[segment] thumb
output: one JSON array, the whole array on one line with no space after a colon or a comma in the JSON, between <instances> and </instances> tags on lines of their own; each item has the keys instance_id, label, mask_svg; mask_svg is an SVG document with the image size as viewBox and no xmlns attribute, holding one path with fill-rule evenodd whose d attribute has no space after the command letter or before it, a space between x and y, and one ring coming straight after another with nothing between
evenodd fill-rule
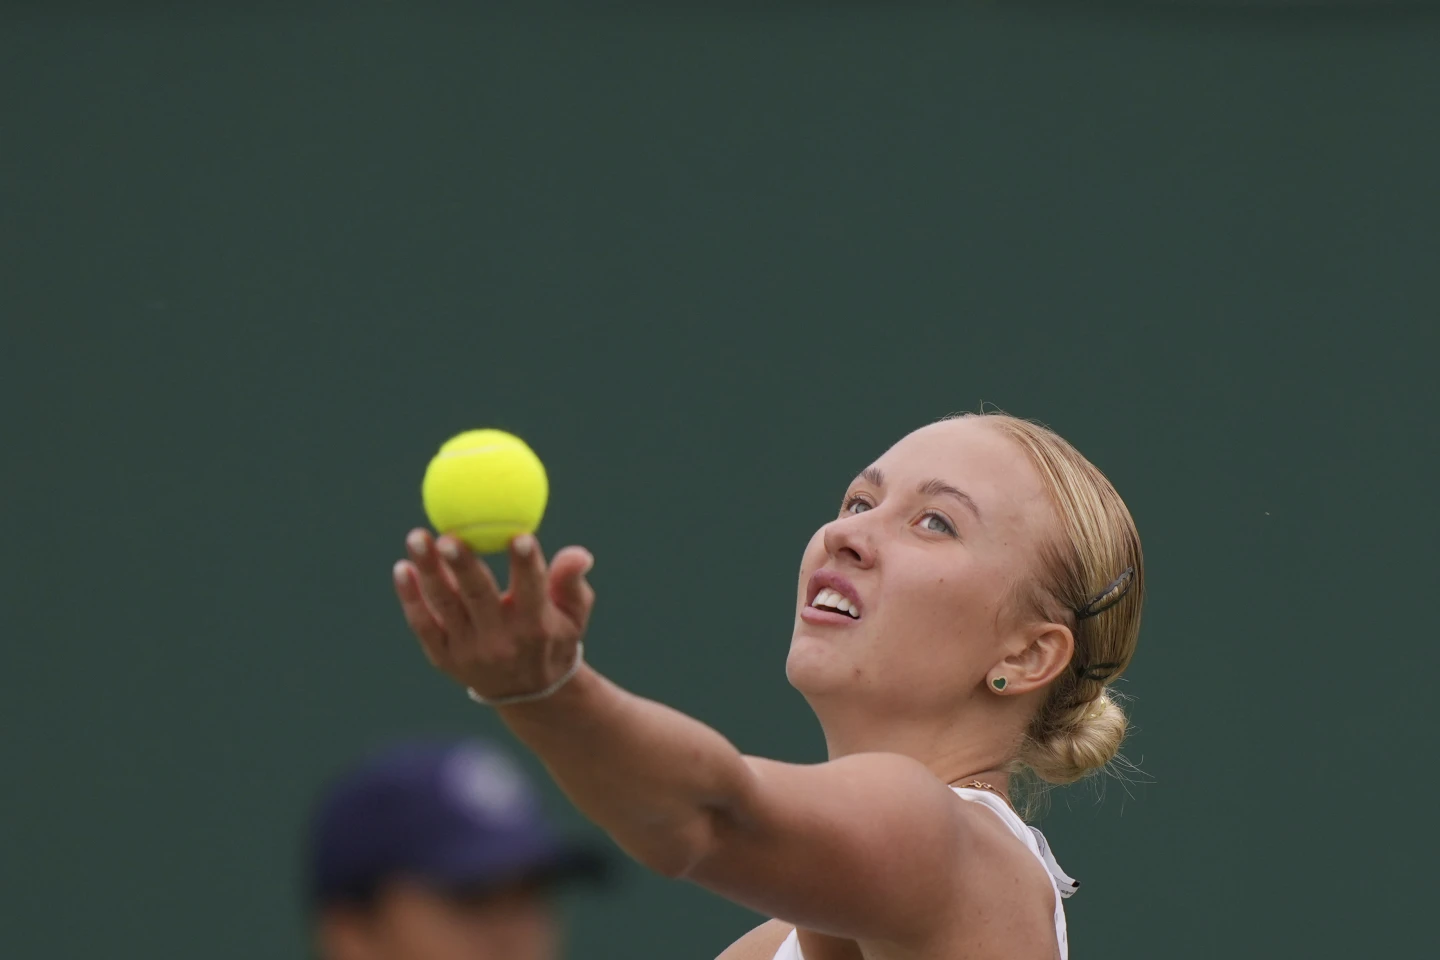
<instances>
[{"instance_id":1,"label":"thumb","mask_svg":"<svg viewBox=\"0 0 1440 960\"><path fill-rule=\"evenodd\" d=\"M582 628L586 626L595 597L595 592L584 577L594 565L594 556L583 547L571 546L558 551L552 559L550 568L549 591L553 603L564 615Z\"/></svg>"}]
</instances>

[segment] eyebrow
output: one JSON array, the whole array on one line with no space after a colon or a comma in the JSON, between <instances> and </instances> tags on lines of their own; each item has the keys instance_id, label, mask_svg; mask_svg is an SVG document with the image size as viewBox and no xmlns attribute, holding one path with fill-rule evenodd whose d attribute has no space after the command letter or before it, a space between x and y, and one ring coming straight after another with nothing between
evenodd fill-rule
<instances>
[{"instance_id":1,"label":"eyebrow","mask_svg":"<svg viewBox=\"0 0 1440 960\"><path fill-rule=\"evenodd\" d=\"M936 496L943 495L953 497L969 509L977 519L982 519L981 511L972 497L950 484L940 479L932 479L922 483L916 491L923 496ZM877 487L884 487L884 474L879 468L872 466L861 472L860 478Z\"/></svg>"},{"instance_id":2,"label":"eyebrow","mask_svg":"<svg viewBox=\"0 0 1440 960\"><path fill-rule=\"evenodd\" d=\"M953 497L970 509L977 519L981 519L981 513L979 507L969 495L950 484L940 479L932 479L920 485L918 492L923 495L945 495Z\"/></svg>"}]
</instances>

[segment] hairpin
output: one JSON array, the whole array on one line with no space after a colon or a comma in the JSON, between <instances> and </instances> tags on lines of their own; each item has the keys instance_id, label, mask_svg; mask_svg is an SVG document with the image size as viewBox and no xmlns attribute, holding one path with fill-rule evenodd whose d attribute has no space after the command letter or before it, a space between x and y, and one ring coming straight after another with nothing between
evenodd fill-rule
<instances>
[{"instance_id":1,"label":"hairpin","mask_svg":"<svg viewBox=\"0 0 1440 960\"><path fill-rule=\"evenodd\" d=\"M1131 566L1126 568L1122 573L1084 605L1076 611L1077 620L1082 620L1095 616L1119 602L1129 591L1134 582L1135 567Z\"/></svg>"}]
</instances>

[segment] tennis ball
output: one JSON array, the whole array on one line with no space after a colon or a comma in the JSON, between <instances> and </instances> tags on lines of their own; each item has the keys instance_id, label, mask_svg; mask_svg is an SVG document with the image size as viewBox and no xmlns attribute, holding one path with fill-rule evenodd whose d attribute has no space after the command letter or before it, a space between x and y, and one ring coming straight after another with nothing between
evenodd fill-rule
<instances>
[{"instance_id":1,"label":"tennis ball","mask_svg":"<svg viewBox=\"0 0 1440 960\"><path fill-rule=\"evenodd\" d=\"M539 526L548 498L548 479L543 465L531 448L514 435L493 428L463 432L443 444L428 466L422 484L422 498L427 515L436 532L456 536L478 553L497 553L503 551L517 534L534 532Z\"/></svg>"}]
</instances>

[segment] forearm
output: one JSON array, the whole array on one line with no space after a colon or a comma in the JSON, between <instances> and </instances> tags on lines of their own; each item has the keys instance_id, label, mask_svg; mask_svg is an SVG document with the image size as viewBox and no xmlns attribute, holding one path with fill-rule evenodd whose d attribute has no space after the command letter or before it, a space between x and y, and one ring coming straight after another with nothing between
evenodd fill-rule
<instances>
[{"instance_id":1,"label":"forearm","mask_svg":"<svg viewBox=\"0 0 1440 960\"><path fill-rule=\"evenodd\" d=\"M753 777L741 753L716 730L669 707L628 693L586 667L567 686L546 701L503 708L500 714L513 733L538 755L562 790L587 817L607 831L622 848L646 865L669 876L681 876L710 851L720 825L730 821Z\"/></svg>"}]
</instances>

